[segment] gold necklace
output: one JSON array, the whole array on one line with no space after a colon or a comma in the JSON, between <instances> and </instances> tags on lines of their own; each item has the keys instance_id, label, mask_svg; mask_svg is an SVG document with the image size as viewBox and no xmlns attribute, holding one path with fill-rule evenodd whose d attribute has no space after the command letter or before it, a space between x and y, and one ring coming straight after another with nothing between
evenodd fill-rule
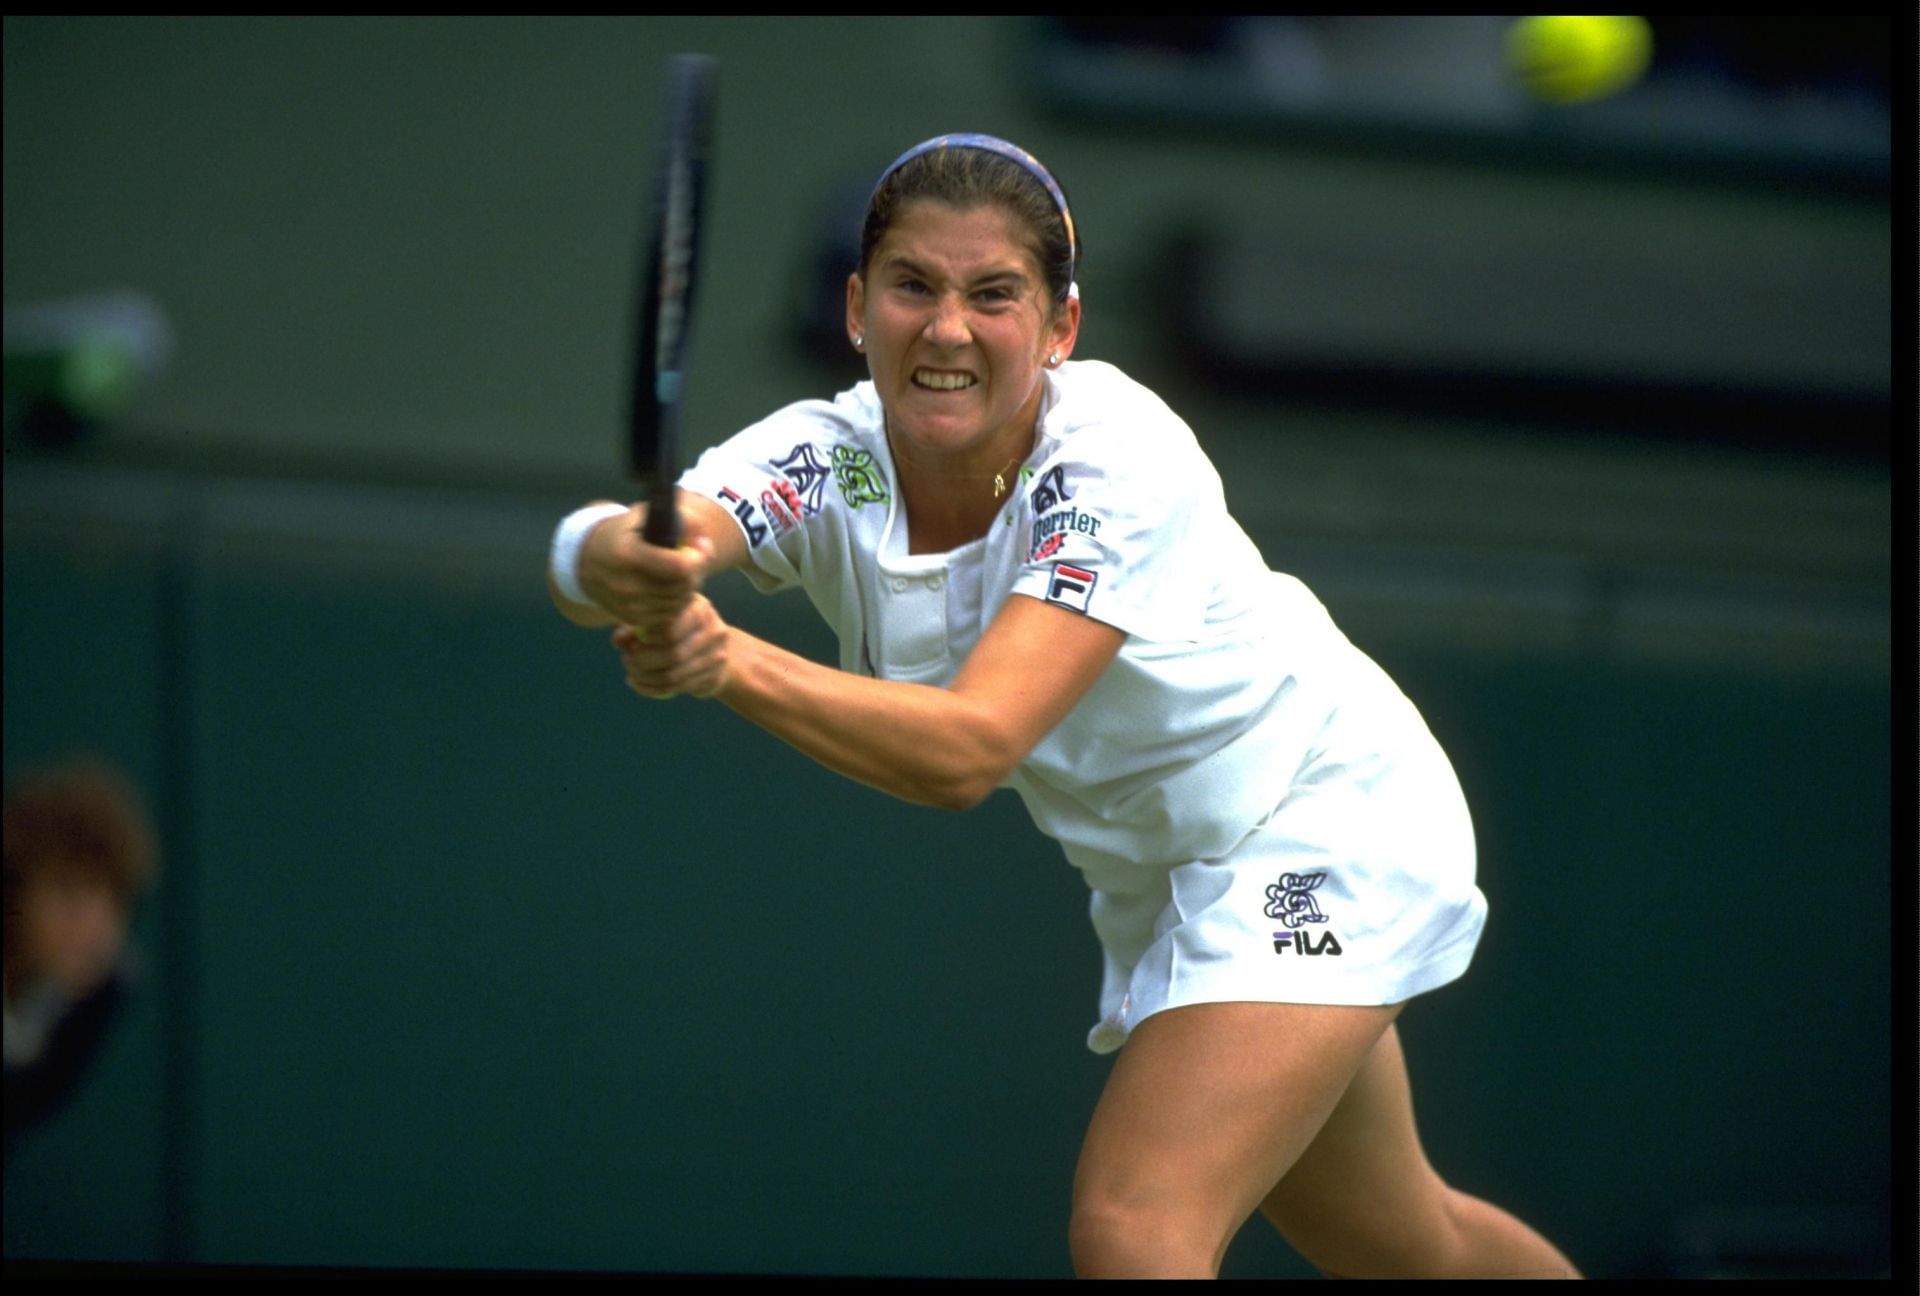
<instances>
[{"instance_id":1,"label":"gold necklace","mask_svg":"<svg viewBox=\"0 0 1920 1296\"><path fill-rule=\"evenodd\" d=\"M993 497L996 501L1006 494L1008 489L1005 478L1006 472L1016 464L1022 462L1027 455L1016 455L1010 458L1004 467L992 475L994 487ZM952 477L964 480L975 480L982 479L970 474L945 472L940 469L924 469L938 476ZM889 445L898 460L900 458L898 448L892 445L890 433L888 437ZM1031 456L1032 450L1031 444L1026 454Z\"/></svg>"}]
</instances>

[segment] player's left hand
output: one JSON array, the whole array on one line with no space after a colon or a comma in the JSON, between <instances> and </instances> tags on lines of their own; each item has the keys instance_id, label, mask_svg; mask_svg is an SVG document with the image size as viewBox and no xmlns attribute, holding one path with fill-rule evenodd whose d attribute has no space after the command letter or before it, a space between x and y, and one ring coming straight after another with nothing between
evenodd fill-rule
<instances>
[{"instance_id":1,"label":"player's left hand","mask_svg":"<svg viewBox=\"0 0 1920 1296\"><path fill-rule=\"evenodd\" d=\"M652 699L667 699L683 693L698 698L711 698L726 682L731 631L705 596L694 594L674 620L640 629L624 625L615 630L611 641L625 663L628 686L639 695Z\"/></svg>"}]
</instances>

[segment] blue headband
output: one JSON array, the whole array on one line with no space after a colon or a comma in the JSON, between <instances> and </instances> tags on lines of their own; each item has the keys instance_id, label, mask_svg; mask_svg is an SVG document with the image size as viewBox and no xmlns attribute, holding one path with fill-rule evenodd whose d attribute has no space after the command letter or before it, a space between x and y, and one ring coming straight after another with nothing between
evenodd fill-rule
<instances>
[{"instance_id":1,"label":"blue headband","mask_svg":"<svg viewBox=\"0 0 1920 1296\"><path fill-rule=\"evenodd\" d=\"M1004 139L984 134L957 133L937 136L913 147L898 157L882 174L869 200L869 205L892 174L912 159L933 150L950 147L970 147L992 152L1013 160L1028 170L1043 184L1058 207L1068 234L1070 250L1070 282L1073 267L1077 265L1077 236L1063 191L1048 171L1031 153Z\"/></svg>"}]
</instances>

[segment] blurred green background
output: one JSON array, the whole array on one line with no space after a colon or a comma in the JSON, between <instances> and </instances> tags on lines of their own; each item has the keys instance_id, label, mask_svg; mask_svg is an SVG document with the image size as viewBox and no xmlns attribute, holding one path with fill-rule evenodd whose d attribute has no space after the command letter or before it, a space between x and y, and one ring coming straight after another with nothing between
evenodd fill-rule
<instances>
[{"instance_id":1,"label":"blurred green background","mask_svg":"<svg viewBox=\"0 0 1920 1296\"><path fill-rule=\"evenodd\" d=\"M49 429L10 398L5 487L6 773L88 749L109 756L152 793L166 843L161 889L139 918L143 991L71 1107L8 1151L4 1249L18 1260L728 1273L1064 1276L1072 1161L1109 1062L1084 1050L1099 981L1083 886L1008 793L963 818L903 805L833 777L716 706L635 700L605 642L553 614L540 576L553 521L584 499L618 494L631 271L666 54L699 48L721 59L722 93L688 413L690 450L861 375L830 347L843 212L901 148L943 130L989 130L1029 146L1062 177L1085 235L1083 357L1112 360L1169 397L1222 468L1230 503L1275 567L1299 573L1430 717L1473 801L1492 920L1472 972L1403 1016L1422 1135L1442 1175L1536 1223L1593 1276L1874 1274L1887 1264L1892 1164L1891 909L1891 218L1884 102L1829 67L1794 96L1783 71L1723 80L1712 112L1679 27L1643 86L1588 108L1546 108L1500 77L1497 20L1108 25L1015 19L7 19L4 39L6 304L136 292L163 311L171 341L126 412ZM834 647L801 598L761 599L732 577L712 591L728 618L822 660ZM1257 1221L1228 1255L1229 1276L1312 1273Z\"/></svg>"}]
</instances>

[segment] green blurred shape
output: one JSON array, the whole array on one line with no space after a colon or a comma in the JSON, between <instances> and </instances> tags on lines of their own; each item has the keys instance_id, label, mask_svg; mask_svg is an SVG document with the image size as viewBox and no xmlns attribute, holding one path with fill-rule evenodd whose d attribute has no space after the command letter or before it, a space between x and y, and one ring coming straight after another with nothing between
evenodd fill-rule
<instances>
[{"instance_id":1,"label":"green blurred shape","mask_svg":"<svg viewBox=\"0 0 1920 1296\"><path fill-rule=\"evenodd\" d=\"M116 338L97 338L66 347L7 352L4 359L4 386L6 397L32 405L55 405L75 415L95 418L121 414L130 407L140 381L140 365L131 347Z\"/></svg>"}]
</instances>

